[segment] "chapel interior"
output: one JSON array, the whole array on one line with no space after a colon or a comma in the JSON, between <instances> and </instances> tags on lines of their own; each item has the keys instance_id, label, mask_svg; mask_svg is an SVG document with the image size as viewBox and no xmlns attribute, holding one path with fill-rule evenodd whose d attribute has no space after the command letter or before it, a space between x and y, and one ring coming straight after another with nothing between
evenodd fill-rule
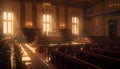
<instances>
[{"instance_id":1,"label":"chapel interior","mask_svg":"<svg viewBox=\"0 0 120 69\"><path fill-rule=\"evenodd\" d=\"M120 69L120 0L0 0L0 69Z\"/></svg>"}]
</instances>

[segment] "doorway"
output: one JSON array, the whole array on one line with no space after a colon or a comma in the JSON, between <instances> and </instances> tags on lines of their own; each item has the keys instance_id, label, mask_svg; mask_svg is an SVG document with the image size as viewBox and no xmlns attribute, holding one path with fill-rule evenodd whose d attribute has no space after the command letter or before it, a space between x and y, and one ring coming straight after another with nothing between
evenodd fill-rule
<instances>
[{"instance_id":1,"label":"doorway","mask_svg":"<svg viewBox=\"0 0 120 69\"><path fill-rule=\"evenodd\" d=\"M109 38L113 39L117 37L117 25L118 21L115 19L111 19L108 21L109 27Z\"/></svg>"}]
</instances>

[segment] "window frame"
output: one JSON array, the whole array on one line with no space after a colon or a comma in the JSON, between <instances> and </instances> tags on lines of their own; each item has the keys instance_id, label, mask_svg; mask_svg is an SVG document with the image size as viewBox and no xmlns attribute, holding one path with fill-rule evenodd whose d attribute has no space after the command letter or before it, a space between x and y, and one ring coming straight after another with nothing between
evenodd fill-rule
<instances>
[{"instance_id":1,"label":"window frame","mask_svg":"<svg viewBox=\"0 0 120 69\"><path fill-rule=\"evenodd\" d=\"M72 35L79 35L79 17L77 16L72 16Z\"/></svg>"},{"instance_id":2,"label":"window frame","mask_svg":"<svg viewBox=\"0 0 120 69\"><path fill-rule=\"evenodd\" d=\"M12 11L4 11L2 12L3 16L2 27L3 34L6 35L13 35L14 31L14 27L13 18L14 16ZM6 24L5 25L5 23L6 23Z\"/></svg>"},{"instance_id":3,"label":"window frame","mask_svg":"<svg viewBox=\"0 0 120 69\"><path fill-rule=\"evenodd\" d=\"M44 13L43 16L43 26L42 24L43 30L43 35L48 35L46 36L50 35L50 32L52 32L52 15L47 13Z\"/></svg>"}]
</instances>

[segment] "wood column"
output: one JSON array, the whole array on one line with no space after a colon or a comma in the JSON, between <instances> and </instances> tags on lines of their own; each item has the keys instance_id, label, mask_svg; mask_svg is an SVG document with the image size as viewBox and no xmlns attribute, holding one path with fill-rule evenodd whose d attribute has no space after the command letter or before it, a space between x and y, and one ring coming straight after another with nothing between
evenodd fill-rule
<instances>
[{"instance_id":1,"label":"wood column","mask_svg":"<svg viewBox=\"0 0 120 69\"><path fill-rule=\"evenodd\" d=\"M66 29L68 29L68 8L69 7L65 6L64 15L65 15L65 19Z\"/></svg>"},{"instance_id":2,"label":"wood column","mask_svg":"<svg viewBox=\"0 0 120 69\"><path fill-rule=\"evenodd\" d=\"M23 0L21 3L20 14L21 18L20 22L21 20L20 24L22 28L23 27L25 26L25 2Z\"/></svg>"},{"instance_id":3,"label":"wood column","mask_svg":"<svg viewBox=\"0 0 120 69\"><path fill-rule=\"evenodd\" d=\"M56 6L56 23L59 28L59 24L60 20L59 21L60 17L59 13L60 15L59 10L59 6Z\"/></svg>"},{"instance_id":4,"label":"wood column","mask_svg":"<svg viewBox=\"0 0 120 69\"><path fill-rule=\"evenodd\" d=\"M33 18L32 22L33 20L33 26L36 27L37 25L37 7L36 2L33 2L32 7L32 17L33 15L32 20Z\"/></svg>"}]
</instances>

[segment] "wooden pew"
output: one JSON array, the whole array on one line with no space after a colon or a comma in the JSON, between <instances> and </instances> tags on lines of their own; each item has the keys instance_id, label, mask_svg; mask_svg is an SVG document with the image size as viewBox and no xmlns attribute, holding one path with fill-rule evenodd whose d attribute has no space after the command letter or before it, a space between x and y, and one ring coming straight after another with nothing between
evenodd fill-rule
<instances>
[{"instance_id":1,"label":"wooden pew","mask_svg":"<svg viewBox=\"0 0 120 69\"><path fill-rule=\"evenodd\" d=\"M77 54L77 58L82 59L89 62L99 66L106 69L112 69L110 68L114 69L114 67L116 67L120 68L119 64L120 66L120 60L116 59L106 56L105 56L98 54L92 53L88 51L81 51Z\"/></svg>"},{"instance_id":2,"label":"wooden pew","mask_svg":"<svg viewBox=\"0 0 120 69\"><path fill-rule=\"evenodd\" d=\"M60 68L65 69L103 69L101 67L94 65L83 60L75 58L71 56L59 51L53 50L51 54L51 60L54 64L58 66L58 69L62 69Z\"/></svg>"}]
</instances>

